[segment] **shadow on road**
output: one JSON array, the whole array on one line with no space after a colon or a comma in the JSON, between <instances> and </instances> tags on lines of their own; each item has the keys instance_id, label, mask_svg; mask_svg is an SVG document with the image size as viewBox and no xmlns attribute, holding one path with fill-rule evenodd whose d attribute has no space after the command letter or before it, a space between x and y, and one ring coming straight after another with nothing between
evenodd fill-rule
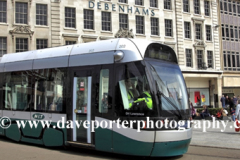
<instances>
[{"instance_id":1,"label":"shadow on road","mask_svg":"<svg viewBox=\"0 0 240 160\"><path fill-rule=\"evenodd\" d=\"M23 142L16 142L9 139L5 137L1 136L0 137L0 141L14 144L21 145L25 145L33 147L37 148L45 149L47 150L61 152L61 153L73 155L78 156L83 156L87 158L107 159L117 160L126 159L137 160L142 159L151 160L155 160L159 159L159 157L155 158L149 157L145 157L133 156L118 154L112 153L99 151L83 148L67 146L68 147L46 147L41 145L37 145ZM184 156L180 155L182 156L168 157L164 157L164 159L169 160L175 160L180 159Z\"/></svg>"}]
</instances>

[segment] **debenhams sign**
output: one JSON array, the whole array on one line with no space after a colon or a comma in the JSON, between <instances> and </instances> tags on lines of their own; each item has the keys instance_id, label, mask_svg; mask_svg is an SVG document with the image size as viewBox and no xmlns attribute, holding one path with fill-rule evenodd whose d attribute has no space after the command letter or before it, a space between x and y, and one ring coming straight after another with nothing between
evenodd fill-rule
<instances>
[{"instance_id":1,"label":"debenhams sign","mask_svg":"<svg viewBox=\"0 0 240 160\"><path fill-rule=\"evenodd\" d=\"M154 10L152 8L151 10L149 9L141 8L140 10L138 7L134 7L126 6L118 4L119 5L106 3L96 2L96 3L93 1L89 1L89 8L93 8L97 7L97 9L108 11L118 11L124 13L132 13L142 15L146 15L155 16Z\"/></svg>"}]
</instances>

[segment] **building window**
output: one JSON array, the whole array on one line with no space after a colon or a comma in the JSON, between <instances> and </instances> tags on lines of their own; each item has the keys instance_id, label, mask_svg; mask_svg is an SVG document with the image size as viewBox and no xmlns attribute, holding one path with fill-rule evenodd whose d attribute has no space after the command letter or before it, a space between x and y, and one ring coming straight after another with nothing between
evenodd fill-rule
<instances>
[{"instance_id":1,"label":"building window","mask_svg":"<svg viewBox=\"0 0 240 160\"><path fill-rule=\"evenodd\" d=\"M211 41L212 40L211 35L211 26L210 25L206 25L206 39L207 41Z\"/></svg>"},{"instance_id":2,"label":"building window","mask_svg":"<svg viewBox=\"0 0 240 160\"><path fill-rule=\"evenodd\" d=\"M65 44L67 45L71 45L76 44L76 41L66 41Z\"/></svg>"},{"instance_id":3,"label":"building window","mask_svg":"<svg viewBox=\"0 0 240 160\"><path fill-rule=\"evenodd\" d=\"M119 14L119 28L128 29L128 15L126 14Z\"/></svg>"},{"instance_id":4,"label":"building window","mask_svg":"<svg viewBox=\"0 0 240 160\"><path fill-rule=\"evenodd\" d=\"M205 0L204 3L205 12L205 16L210 16L210 2Z\"/></svg>"},{"instance_id":5,"label":"building window","mask_svg":"<svg viewBox=\"0 0 240 160\"><path fill-rule=\"evenodd\" d=\"M184 26L185 38L191 38L191 29L190 22L184 22Z\"/></svg>"},{"instance_id":6,"label":"building window","mask_svg":"<svg viewBox=\"0 0 240 160\"><path fill-rule=\"evenodd\" d=\"M111 13L109 12L102 12L102 30L105 31L111 31Z\"/></svg>"},{"instance_id":7,"label":"building window","mask_svg":"<svg viewBox=\"0 0 240 160\"><path fill-rule=\"evenodd\" d=\"M211 51L207 51L208 67L209 68L213 68L213 52Z\"/></svg>"},{"instance_id":8,"label":"building window","mask_svg":"<svg viewBox=\"0 0 240 160\"><path fill-rule=\"evenodd\" d=\"M127 0L119 0L120 3L127 3Z\"/></svg>"},{"instance_id":9,"label":"building window","mask_svg":"<svg viewBox=\"0 0 240 160\"><path fill-rule=\"evenodd\" d=\"M94 13L93 10L90 10L84 9L84 29L94 29L94 24L93 26L94 20L94 15L93 17Z\"/></svg>"},{"instance_id":10,"label":"building window","mask_svg":"<svg viewBox=\"0 0 240 160\"><path fill-rule=\"evenodd\" d=\"M150 7L154 7L157 8L158 7L157 0L150 0Z\"/></svg>"},{"instance_id":11,"label":"building window","mask_svg":"<svg viewBox=\"0 0 240 160\"><path fill-rule=\"evenodd\" d=\"M222 0L220 2L220 8L222 14L223 12L223 4Z\"/></svg>"},{"instance_id":12,"label":"building window","mask_svg":"<svg viewBox=\"0 0 240 160\"><path fill-rule=\"evenodd\" d=\"M233 27L235 28L235 41L238 41L238 27L237 26Z\"/></svg>"},{"instance_id":13,"label":"building window","mask_svg":"<svg viewBox=\"0 0 240 160\"><path fill-rule=\"evenodd\" d=\"M172 20L169 20L165 19L165 36L169 36L172 37Z\"/></svg>"},{"instance_id":14,"label":"building window","mask_svg":"<svg viewBox=\"0 0 240 160\"><path fill-rule=\"evenodd\" d=\"M23 52L28 51L28 39L26 38L16 38L16 52Z\"/></svg>"},{"instance_id":15,"label":"building window","mask_svg":"<svg viewBox=\"0 0 240 160\"><path fill-rule=\"evenodd\" d=\"M151 18L151 35L159 35L159 19L157 18Z\"/></svg>"},{"instance_id":16,"label":"building window","mask_svg":"<svg viewBox=\"0 0 240 160\"><path fill-rule=\"evenodd\" d=\"M227 5L227 1L225 0L224 3L224 13L227 14L228 13L227 10L228 12Z\"/></svg>"},{"instance_id":17,"label":"building window","mask_svg":"<svg viewBox=\"0 0 240 160\"><path fill-rule=\"evenodd\" d=\"M171 0L164 0L164 9L168 9L171 10Z\"/></svg>"},{"instance_id":18,"label":"building window","mask_svg":"<svg viewBox=\"0 0 240 160\"><path fill-rule=\"evenodd\" d=\"M36 24L39 25L47 25L47 5L40 4L36 4Z\"/></svg>"},{"instance_id":19,"label":"building window","mask_svg":"<svg viewBox=\"0 0 240 160\"><path fill-rule=\"evenodd\" d=\"M225 28L223 24L222 25L222 39L225 40Z\"/></svg>"},{"instance_id":20,"label":"building window","mask_svg":"<svg viewBox=\"0 0 240 160\"><path fill-rule=\"evenodd\" d=\"M48 48L48 40L46 39L37 39L36 46L37 49L41 49Z\"/></svg>"},{"instance_id":21,"label":"building window","mask_svg":"<svg viewBox=\"0 0 240 160\"><path fill-rule=\"evenodd\" d=\"M229 40L229 30L228 25L225 25L225 32L226 30L225 34L226 40Z\"/></svg>"},{"instance_id":22,"label":"building window","mask_svg":"<svg viewBox=\"0 0 240 160\"><path fill-rule=\"evenodd\" d=\"M0 37L0 56L2 56L7 53L7 38L5 37Z\"/></svg>"},{"instance_id":23,"label":"building window","mask_svg":"<svg viewBox=\"0 0 240 160\"><path fill-rule=\"evenodd\" d=\"M140 34L144 34L144 17L142 16L136 16L136 33Z\"/></svg>"},{"instance_id":24,"label":"building window","mask_svg":"<svg viewBox=\"0 0 240 160\"><path fill-rule=\"evenodd\" d=\"M240 16L240 4L238 2L237 7L237 11L239 18Z\"/></svg>"},{"instance_id":25,"label":"building window","mask_svg":"<svg viewBox=\"0 0 240 160\"><path fill-rule=\"evenodd\" d=\"M230 35L231 41L234 41L234 35L233 26L230 26Z\"/></svg>"},{"instance_id":26,"label":"building window","mask_svg":"<svg viewBox=\"0 0 240 160\"><path fill-rule=\"evenodd\" d=\"M231 15L232 15L232 4L230 0L228 2L228 14Z\"/></svg>"},{"instance_id":27,"label":"building window","mask_svg":"<svg viewBox=\"0 0 240 160\"><path fill-rule=\"evenodd\" d=\"M201 40L201 24L195 24L195 25L196 39Z\"/></svg>"},{"instance_id":28,"label":"building window","mask_svg":"<svg viewBox=\"0 0 240 160\"><path fill-rule=\"evenodd\" d=\"M16 23L27 24L28 20L28 3L26 3L16 2L15 15L15 21Z\"/></svg>"},{"instance_id":29,"label":"building window","mask_svg":"<svg viewBox=\"0 0 240 160\"><path fill-rule=\"evenodd\" d=\"M186 49L186 66L188 67L192 67L192 50L190 49Z\"/></svg>"},{"instance_id":30,"label":"building window","mask_svg":"<svg viewBox=\"0 0 240 160\"><path fill-rule=\"evenodd\" d=\"M7 17L6 19L7 15L7 10L6 12L7 6L6 1L0 1L0 22L5 23L7 22Z\"/></svg>"},{"instance_id":31,"label":"building window","mask_svg":"<svg viewBox=\"0 0 240 160\"><path fill-rule=\"evenodd\" d=\"M198 68L202 68L203 62L203 53L202 55L203 51L201 50L197 50L197 60Z\"/></svg>"},{"instance_id":32,"label":"building window","mask_svg":"<svg viewBox=\"0 0 240 160\"><path fill-rule=\"evenodd\" d=\"M143 0L135 0L135 5L143 5Z\"/></svg>"},{"instance_id":33,"label":"building window","mask_svg":"<svg viewBox=\"0 0 240 160\"><path fill-rule=\"evenodd\" d=\"M233 10L233 14L235 17L237 12L236 8L236 4L234 0L233 2L233 6L232 4Z\"/></svg>"},{"instance_id":34,"label":"building window","mask_svg":"<svg viewBox=\"0 0 240 160\"><path fill-rule=\"evenodd\" d=\"M185 12L189 12L189 0L183 0L183 11Z\"/></svg>"},{"instance_id":35,"label":"building window","mask_svg":"<svg viewBox=\"0 0 240 160\"><path fill-rule=\"evenodd\" d=\"M70 8L66 7L65 10L65 27L74 28L76 28L76 15L75 8Z\"/></svg>"},{"instance_id":36,"label":"building window","mask_svg":"<svg viewBox=\"0 0 240 160\"><path fill-rule=\"evenodd\" d=\"M194 13L196 14L200 14L200 1L198 0L194 0Z\"/></svg>"}]
</instances>

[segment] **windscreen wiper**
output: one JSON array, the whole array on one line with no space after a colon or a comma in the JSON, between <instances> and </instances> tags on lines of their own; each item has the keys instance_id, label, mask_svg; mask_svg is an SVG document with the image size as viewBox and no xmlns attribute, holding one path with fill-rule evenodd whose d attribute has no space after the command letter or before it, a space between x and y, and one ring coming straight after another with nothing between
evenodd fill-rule
<instances>
[{"instance_id":1,"label":"windscreen wiper","mask_svg":"<svg viewBox=\"0 0 240 160\"><path fill-rule=\"evenodd\" d=\"M167 98L165 94L162 93L159 89L159 87L156 80L155 81L156 85L158 89L157 90L157 95L160 100L161 95L163 98L164 96L165 101L166 99L168 103L169 101L169 105L170 103L174 109L179 113L177 115L176 112L173 112L175 116L176 115L179 119L182 119L182 115L178 107L171 101Z\"/></svg>"}]
</instances>

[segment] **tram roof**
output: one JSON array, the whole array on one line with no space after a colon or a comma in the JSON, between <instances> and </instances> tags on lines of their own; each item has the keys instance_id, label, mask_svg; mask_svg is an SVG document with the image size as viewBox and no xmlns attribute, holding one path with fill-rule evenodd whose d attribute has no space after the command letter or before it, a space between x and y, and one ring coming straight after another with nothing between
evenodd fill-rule
<instances>
[{"instance_id":1,"label":"tram roof","mask_svg":"<svg viewBox=\"0 0 240 160\"><path fill-rule=\"evenodd\" d=\"M110 51L119 50L136 50L136 49L140 52L142 57L144 57L144 53L147 47L151 42L146 40L135 39L117 38L119 39L115 39L84 43L58 47L35 50L24 52L6 54L0 59L0 63L7 63L21 61L33 60L37 59L52 58L64 56L78 55L83 54L89 54L93 53ZM125 48L121 48L120 44L121 46L126 45ZM135 48L133 48L133 45L135 45Z\"/></svg>"}]
</instances>

